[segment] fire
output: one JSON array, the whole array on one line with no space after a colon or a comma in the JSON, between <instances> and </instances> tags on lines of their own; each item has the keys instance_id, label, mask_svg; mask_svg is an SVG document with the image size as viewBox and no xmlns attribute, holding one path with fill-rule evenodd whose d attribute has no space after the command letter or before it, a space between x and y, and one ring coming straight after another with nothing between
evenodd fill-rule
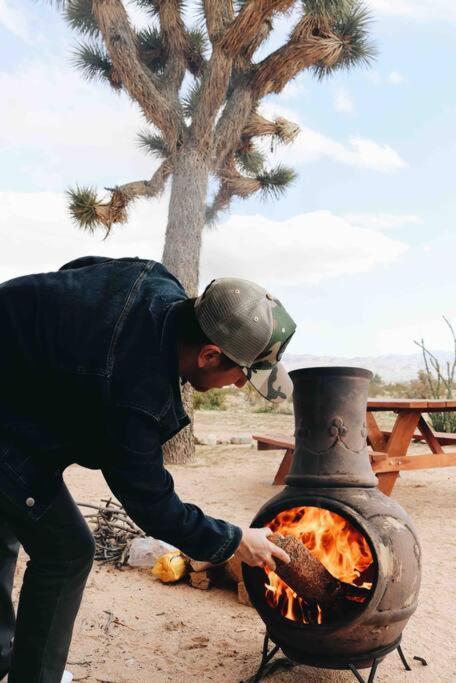
<instances>
[{"instance_id":1,"label":"fire","mask_svg":"<svg viewBox=\"0 0 456 683\"><path fill-rule=\"evenodd\" d=\"M302 541L308 549L334 577L344 582L370 589L373 582L363 579L362 574L366 575L374 561L368 544L363 535L341 516L326 509L308 506L300 506L281 512L267 525L272 531L280 533L285 536L294 536ZM326 621L324 611L318 604L309 604L303 599L296 595L292 589L273 572L266 568L269 583L265 584L267 601L270 606L278 608L284 617L294 621L320 624Z\"/></svg>"}]
</instances>

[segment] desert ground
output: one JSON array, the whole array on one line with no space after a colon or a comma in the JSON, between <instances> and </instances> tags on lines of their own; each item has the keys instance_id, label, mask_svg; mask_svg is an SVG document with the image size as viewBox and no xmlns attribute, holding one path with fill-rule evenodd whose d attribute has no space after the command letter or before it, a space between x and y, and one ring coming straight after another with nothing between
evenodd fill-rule
<instances>
[{"instance_id":1,"label":"desert ground","mask_svg":"<svg viewBox=\"0 0 456 683\"><path fill-rule=\"evenodd\" d=\"M234 590L215 588L205 591L190 588L185 582L165 586L144 570L94 565L76 624L68 665L76 681L113 683L206 682L238 683L249 678L258 666L264 634L263 623L253 608L239 604ZM418 610L410 620L403 637L403 649L412 667L412 672L405 672L396 653L390 654L379 667L378 682L411 683L452 682L456 680L456 623L455 592L456 538L454 533L456 512L456 468L405 473L396 484L393 495L411 516L418 530L424 556L423 581ZM248 525L258 508L278 490L270 484L282 456L278 451L259 451L247 445L197 446L197 457L191 465L170 467L179 493L183 499L198 504L209 514L243 525ZM260 431L292 433L292 416L230 411L223 412L198 412L195 417L195 434L213 434L219 437ZM66 470L65 479L76 500L97 503L109 493L101 474L75 465ZM289 671L277 671L267 679L282 683L321 682L341 683L355 680L350 672L325 671L302 666ZM16 593L25 564L26 557L21 555L17 570ZM427 668L412 659L416 654L428 661Z\"/></svg>"}]
</instances>

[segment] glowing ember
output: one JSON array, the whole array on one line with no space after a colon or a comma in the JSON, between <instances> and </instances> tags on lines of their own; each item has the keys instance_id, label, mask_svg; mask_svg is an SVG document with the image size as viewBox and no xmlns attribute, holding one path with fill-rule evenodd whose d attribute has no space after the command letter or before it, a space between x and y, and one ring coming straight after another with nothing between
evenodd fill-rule
<instances>
[{"instance_id":1,"label":"glowing ember","mask_svg":"<svg viewBox=\"0 0 456 683\"><path fill-rule=\"evenodd\" d=\"M363 579L368 573L368 569L373 567L373 559L369 546L363 535L341 516L326 509L308 506L301 506L281 512L267 525L272 530L286 536L293 536L300 539L310 551L334 577L342 581L368 589L372 589L372 582ZM269 583L265 584L267 602L272 607L278 608L283 616L291 620L306 623L323 623L331 618L330 614L324 614L324 610L317 603L311 604L297 596L292 589L273 572L266 568ZM336 605L336 612L333 616L337 617L341 605ZM364 598L354 600L363 603ZM344 604L353 605L353 601Z\"/></svg>"}]
</instances>

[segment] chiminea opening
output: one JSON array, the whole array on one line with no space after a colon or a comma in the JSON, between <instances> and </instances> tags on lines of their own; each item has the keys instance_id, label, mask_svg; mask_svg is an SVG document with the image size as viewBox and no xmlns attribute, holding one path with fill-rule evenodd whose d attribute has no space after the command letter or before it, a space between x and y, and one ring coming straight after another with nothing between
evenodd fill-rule
<instances>
[{"instance_id":1,"label":"chiminea opening","mask_svg":"<svg viewBox=\"0 0 456 683\"><path fill-rule=\"evenodd\" d=\"M336 581L328 581L327 596L320 600L306 599L300 596L282 579L274 572L266 568L264 589L266 603L273 609L277 610L286 619L305 625L313 624L330 625L351 620L361 613L369 601L377 575L375 553L364 533L345 517L329 509L308 505L301 505L279 512L267 525L273 531L285 536L292 536L300 540L310 552ZM341 590L334 591L335 584L341 586Z\"/></svg>"}]
</instances>

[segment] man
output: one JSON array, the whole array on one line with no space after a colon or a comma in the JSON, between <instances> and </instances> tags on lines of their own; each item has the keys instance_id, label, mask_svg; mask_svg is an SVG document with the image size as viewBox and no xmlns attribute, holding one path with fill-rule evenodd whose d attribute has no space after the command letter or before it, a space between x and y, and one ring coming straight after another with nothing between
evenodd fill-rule
<instances>
[{"instance_id":1,"label":"man","mask_svg":"<svg viewBox=\"0 0 456 683\"><path fill-rule=\"evenodd\" d=\"M265 290L248 281L232 279L214 280L197 300L188 299L181 285L160 263L134 258L85 257L65 265L57 272L19 277L0 286L0 678L9 672L8 683L59 683L72 677L64 671L74 623L95 550L92 535L62 480L62 471L72 463L101 470L109 486L135 522L148 534L168 541L195 559L222 562L235 553L246 564L274 567L273 555L287 562L289 557L267 539L268 529L244 529L205 515L196 505L182 503L174 491L173 480L163 465L161 445L190 422L181 403L180 382L188 382L199 391L234 384L241 388L248 379L269 400L284 400L290 391L290 379L278 361L296 326L280 303ZM16 617L11 602L11 587L20 542L29 556Z\"/></svg>"}]
</instances>

